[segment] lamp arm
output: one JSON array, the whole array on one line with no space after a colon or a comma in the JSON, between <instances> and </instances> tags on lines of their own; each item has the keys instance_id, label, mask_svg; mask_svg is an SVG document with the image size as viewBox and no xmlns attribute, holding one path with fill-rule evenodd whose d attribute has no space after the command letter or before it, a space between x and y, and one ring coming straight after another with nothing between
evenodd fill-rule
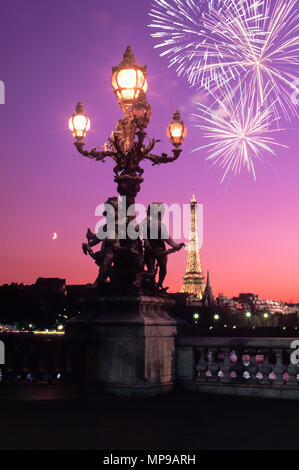
<instances>
[{"instance_id":1,"label":"lamp arm","mask_svg":"<svg viewBox=\"0 0 299 470\"><path fill-rule=\"evenodd\" d=\"M84 150L83 148L85 144L85 143L81 141L77 141L73 144L76 146L78 152L84 156L88 157L89 158L94 159L98 161L104 161L105 157L110 157L114 159L116 158L117 154L111 151L96 151L94 147L89 151Z\"/></svg>"},{"instance_id":2,"label":"lamp arm","mask_svg":"<svg viewBox=\"0 0 299 470\"><path fill-rule=\"evenodd\" d=\"M178 159L179 156L182 151L181 149L175 148L176 149L172 149L172 151L174 155L173 157L169 157L166 153L162 153L161 156L159 156L151 154L144 155L144 158L151 160L153 165L158 165L164 163L169 163L174 161Z\"/></svg>"},{"instance_id":3,"label":"lamp arm","mask_svg":"<svg viewBox=\"0 0 299 470\"><path fill-rule=\"evenodd\" d=\"M158 139L151 139L150 141L149 139L149 144L146 148L144 152L145 155L150 154L151 150L153 149L156 144L157 143L162 141Z\"/></svg>"}]
</instances>

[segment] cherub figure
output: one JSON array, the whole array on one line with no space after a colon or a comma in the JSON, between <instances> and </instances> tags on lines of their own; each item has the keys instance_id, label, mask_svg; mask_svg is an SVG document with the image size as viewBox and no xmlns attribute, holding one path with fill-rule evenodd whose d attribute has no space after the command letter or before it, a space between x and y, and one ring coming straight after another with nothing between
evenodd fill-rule
<instances>
[{"instance_id":1,"label":"cherub figure","mask_svg":"<svg viewBox=\"0 0 299 470\"><path fill-rule=\"evenodd\" d=\"M103 232L108 234L105 239L101 239L88 228L86 235L88 242L82 244L82 248L85 255L88 255L95 260L95 262L99 267L99 273L93 287L98 287L103 286L108 277L113 280L113 262L117 253L120 249L120 242L118 236L117 226L118 214L118 197L109 197L105 204L112 206L113 210L106 210L103 214L106 218L106 223L103 227ZM102 242L100 251L95 252L91 249ZM110 227L115 227L112 231Z\"/></svg>"},{"instance_id":2,"label":"cherub figure","mask_svg":"<svg viewBox=\"0 0 299 470\"><path fill-rule=\"evenodd\" d=\"M156 202L149 205L147 211L146 227L143 235L144 241L144 259L148 272L153 275L153 281L155 281L155 276L159 271L157 287L159 291L166 292L168 288L163 288L163 283L167 273L167 267L168 255L179 250L186 245L182 243L177 244L170 236L165 226L162 221L165 212L165 208L163 202ZM171 248L172 249L166 249L166 242Z\"/></svg>"}]
</instances>

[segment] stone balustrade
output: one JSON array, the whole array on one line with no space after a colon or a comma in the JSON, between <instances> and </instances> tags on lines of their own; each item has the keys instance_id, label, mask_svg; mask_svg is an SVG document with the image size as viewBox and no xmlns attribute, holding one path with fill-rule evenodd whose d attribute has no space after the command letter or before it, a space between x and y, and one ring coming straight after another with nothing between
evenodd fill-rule
<instances>
[{"instance_id":1,"label":"stone balustrade","mask_svg":"<svg viewBox=\"0 0 299 470\"><path fill-rule=\"evenodd\" d=\"M261 338L183 337L177 338L177 358L176 356L177 381L180 388L202 392L221 394L230 394L299 399L299 366L291 363L290 356L294 350L290 347L293 340L298 338Z\"/></svg>"},{"instance_id":2,"label":"stone balustrade","mask_svg":"<svg viewBox=\"0 0 299 470\"><path fill-rule=\"evenodd\" d=\"M5 364L0 366L0 398L11 399L66 399L79 397L88 383L88 376L92 378L93 361L96 357L91 357L92 342L88 344L88 355L85 342L78 339L68 338L63 336L55 337L48 335L36 335L7 334L1 335L1 339L5 345Z\"/></svg>"},{"instance_id":3,"label":"stone balustrade","mask_svg":"<svg viewBox=\"0 0 299 470\"><path fill-rule=\"evenodd\" d=\"M299 399L299 366L291 363L290 356L293 351L291 344L296 338L189 337L179 336L176 340L176 359L174 363L174 373L178 388L208 393L241 395ZM97 342L92 338L83 339L64 336L56 337L12 334L0 336L5 345L5 365L0 365L0 399L73 399L88 395L88 391L97 393L96 375L99 367L98 348Z\"/></svg>"}]
</instances>

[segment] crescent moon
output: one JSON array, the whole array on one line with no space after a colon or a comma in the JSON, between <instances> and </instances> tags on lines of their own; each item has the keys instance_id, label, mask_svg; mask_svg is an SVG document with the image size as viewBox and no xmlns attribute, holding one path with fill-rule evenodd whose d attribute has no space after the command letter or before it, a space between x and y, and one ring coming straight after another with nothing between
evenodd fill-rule
<instances>
[{"instance_id":1,"label":"crescent moon","mask_svg":"<svg viewBox=\"0 0 299 470\"><path fill-rule=\"evenodd\" d=\"M53 240L57 239L57 235L58 236L56 232L54 232L52 237L52 241Z\"/></svg>"}]
</instances>

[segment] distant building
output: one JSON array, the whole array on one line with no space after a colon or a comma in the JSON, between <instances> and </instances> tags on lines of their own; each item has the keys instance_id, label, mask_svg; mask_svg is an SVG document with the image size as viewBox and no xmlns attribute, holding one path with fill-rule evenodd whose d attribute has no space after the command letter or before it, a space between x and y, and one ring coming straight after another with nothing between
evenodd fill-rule
<instances>
[{"instance_id":1,"label":"distant building","mask_svg":"<svg viewBox=\"0 0 299 470\"><path fill-rule=\"evenodd\" d=\"M248 304L250 303L258 300L258 295L257 295L250 293L240 293L238 298L236 300L240 302L241 304L248 303Z\"/></svg>"},{"instance_id":2,"label":"distant building","mask_svg":"<svg viewBox=\"0 0 299 470\"><path fill-rule=\"evenodd\" d=\"M290 313L290 310L286 303L272 300L263 300L259 299L258 295L250 293L240 293L238 298L233 298L238 302L243 305L243 310L249 311L252 313L257 313L261 312L266 311L272 314L278 313L283 314Z\"/></svg>"},{"instance_id":3,"label":"distant building","mask_svg":"<svg viewBox=\"0 0 299 470\"><path fill-rule=\"evenodd\" d=\"M33 287L41 291L52 293L64 293L66 288L66 281L65 279L55 278L45 278L39 277L36 281Z\"/></svg>"},{"instance_id":4,"label":"distant building","mask_svg":"<svg viewBox=\"0 0 299 470\"><path fill-rule=\"evenodd\" d=\"M270 300L256 300L253 305L254 305L255 312L257 312L266 311L272 314L278 313L282 314L286 314L287 313L287 309L285 305L281 302Z\"/></svg>"},{"instance_id":5,"label":"distant building","mask_svg":"<svg viewBox=\"0 0 299 470\"><path fill-rule=\"evenodd\" d=\"M215 305L216 304L213 293L210 283L209 270L207 273L207 277L206 286L203 294L202 301L202 306L205 307L211 307Z\"/></svg>"},{"instance_id":6,"label":"distant building","mask_svg":"<svg viewBox=\"0 0 299 470\"><path fill-rule=\"evenodd\" d=\"M219 296L216 299L218 307L226 309L232 312L236 312L237 310L235 301L229 297L221 295Z\"/></svg>"},{"instance_id":7,"label":"distant building","mask_svg":"<svg viewBox=\"0 0 299 470\"><path fill-rule=\"evenodd\" d=\"M287 308L287 313L290 314L295 314L295 313L299 314L299 304L293 304L287 303L286 305L285 303L286 310Z\"/></svg>"}]
</instances>

